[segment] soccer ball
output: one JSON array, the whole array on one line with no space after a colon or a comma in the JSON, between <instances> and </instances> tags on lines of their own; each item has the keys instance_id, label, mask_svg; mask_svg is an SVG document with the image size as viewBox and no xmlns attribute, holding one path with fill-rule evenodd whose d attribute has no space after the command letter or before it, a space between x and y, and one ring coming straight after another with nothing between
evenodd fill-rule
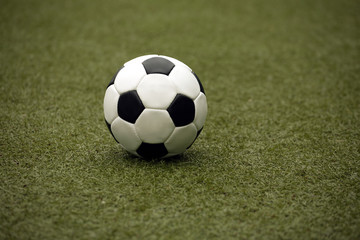
<instances>
[{"instance_id":1,"label":"soccer ball","mask_svg":"<svg viewBox=\"0 0 360 240\"><path fill-rule=\"evenodd\" d=\"M203 87L197 75L185 64L173 58L159 55L147 55L136 58L125 63L110 82L106 90L104 100L104 113L107 126L116 141L125 149L132 154L146 158L157 158L170 157L182 153L191 146L202 130L204 125L207 113L207 101Z\"/></svg>"}]
</instances>

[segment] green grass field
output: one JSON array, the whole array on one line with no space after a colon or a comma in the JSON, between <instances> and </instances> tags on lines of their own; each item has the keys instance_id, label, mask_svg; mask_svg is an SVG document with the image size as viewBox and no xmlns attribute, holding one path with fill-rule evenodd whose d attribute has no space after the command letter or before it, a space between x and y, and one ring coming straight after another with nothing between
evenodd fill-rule
<instances>
[{"instance_id":1,"label":"green grass field","mask_svg":"<svg viewBox=\"0 0 360 240\"><path fill-rule=\"evenodd\" d=\"M360 239L360 1L281 0L187 1L79 1L1 0L0 15L0 77L1 81L0 188L0 239ZM130 156L113 140L104 122L102 103L106 86L119 67L132 58L153 52L174 57L188 64L202 80L207 96L209 111L203 132L192 147L180 157L158 161L147 161Z\"/></svg>"}]
</instances>

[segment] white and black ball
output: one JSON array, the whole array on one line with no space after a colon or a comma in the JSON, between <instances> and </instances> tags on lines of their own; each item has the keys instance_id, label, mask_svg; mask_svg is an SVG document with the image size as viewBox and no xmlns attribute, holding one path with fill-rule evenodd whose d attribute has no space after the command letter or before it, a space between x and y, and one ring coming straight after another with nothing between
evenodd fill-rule
<instances>
[{"instance_id":1,"label":"white and black ball","mask_svg":"<svg viewBox=\"0 0 360 240\"><path fill-rule=\"evenodd\" d=\"M106 124L116 141L125 149L131 153L146 158L157 158L168 157L180 154L190 147L203 129L207 113L207 99L202 85L196 74L185 64L173 58L159 55L146 55L128 61L115 75L106 89L104 101L104 111Z\"/></svg>"}]
</instances>

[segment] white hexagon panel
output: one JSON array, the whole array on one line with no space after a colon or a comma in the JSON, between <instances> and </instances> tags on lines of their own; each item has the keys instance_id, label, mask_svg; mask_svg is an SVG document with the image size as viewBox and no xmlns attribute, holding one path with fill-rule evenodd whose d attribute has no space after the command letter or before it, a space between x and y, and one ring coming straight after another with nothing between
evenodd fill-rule
<instances>
[{"instance_id":1,"label":"white hexagon panel","mask_svg":"<svg viewBox=\"0 0 360 240\"><path fill-rule=\"evenodd\" d=\"M136 132L135 127L134 125L124 120L119 117L118 117L112 122L111 126L111 130L115 139L126 149L130 151L136 151L142 142L138 136Z\"/></svg>"},{"instance_id":2,"label":"white hexagon panel","mask_svg":"<svg viewBox=\"0 0 360 240\"><path fill-rule=\"evenodd\" d=\"M107 89L105 95L104 102L103 107L104 105L104 111L105 119L108 123L112 123L116 117L118 117L117 107L118 101L118 100L120 96L116 89L115 89L114 85L110 85Z\"/></svg>"},{"instance_id":3,"label":"white hexagon panel","mask_svg":"<svg viewBox=\"0 0 360 240\"><path fill-rule=\"evenodd\" d=\"M205 122L207 114L207 102L205 94L201 92L194 102L195 104L195 117L194 122L198 130L200 130L203 126Z\"/></svg>"},{"instance_id":4,"label":"white hexagon panel","mask_svg":"<svg viewBox=\"0 0 360 240\"><path fill-rule=\"evenodd\" d=\"M180 93L187 96L192 99L194 99L199 95L200 91L200 86L196 78L192 72L182 66L176 66L171 72L169 76L171 80L175 85L178 93Z\"/></svg>"},{"instance_id":5,"label":"white hexagon panel","mask_svg":"<svg viewBox=\"0 0 360 240\"><path fill-rule=\"evenodd\" d=\"M175 85L170 81L166 75L162 74L150 74L145 76L137 87L137 91L143 103L146 108L161 109L166 109L170 104L176 95L177 93Z\"/></svg>"},{"instance_id":6,"label":"white hexagon panel","mask_svg":"<svg viewBox=\"0 0 360 240\"><path fill-rule=\"evenodd\" d=\"M167 111L166 110L150 109L145 109L139 117L135 123L135 128L138 135L143 142L150 143L163 143L170 135L174 130L175 126Z\"/></svg>"},{"instance_id":7,"label":"white hexagon panel","mask_svg":"<svg viewBox=\"0 0 360 240\"><path fill-rule=\"evenodd\" d=\"M143 77L147 74L141 64L130 64L125 67L125 66L120 70L115 78L114 85L116 89L120 94L131 90L135 90L138 85Z\"/></svg>"},{"instance_id":8,"label":"white hexagon panel","mask_svg":"<svg viewBox=\"0 0 360 240\"><path fill-rule=\"evenodd\" d=\"M174 154L178 154L184 152L192 143L195 139L197 135L197 130L196 126L192 123L182 127L176 127L169 138L165 141L165 146L170 153Z\"/></svg>"}]
</instances>

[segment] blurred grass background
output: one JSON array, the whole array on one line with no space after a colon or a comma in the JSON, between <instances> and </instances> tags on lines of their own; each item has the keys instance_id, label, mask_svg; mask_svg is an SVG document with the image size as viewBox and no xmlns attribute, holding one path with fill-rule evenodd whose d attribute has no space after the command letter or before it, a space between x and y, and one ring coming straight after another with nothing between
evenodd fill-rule
<instances>
[{"instance_id":1,"label":"blurred grass background","mask_svg":"<svg viewBox=\"0 0 360 240\"><path fill-rule=\"evenodd\" d=\"M84 1L1 0L0 17L0 118L0 239L360 239L360 92L360 1L311 0L200 1ZM129 156L114 142L104 123L102 104L105 89L112 76L123 63L136 56L157 53L174 57L188 64L201 79L207 94L209 113L204 130L191 149L178 159L149 162Z\"/></svg>"}]
</instances>

